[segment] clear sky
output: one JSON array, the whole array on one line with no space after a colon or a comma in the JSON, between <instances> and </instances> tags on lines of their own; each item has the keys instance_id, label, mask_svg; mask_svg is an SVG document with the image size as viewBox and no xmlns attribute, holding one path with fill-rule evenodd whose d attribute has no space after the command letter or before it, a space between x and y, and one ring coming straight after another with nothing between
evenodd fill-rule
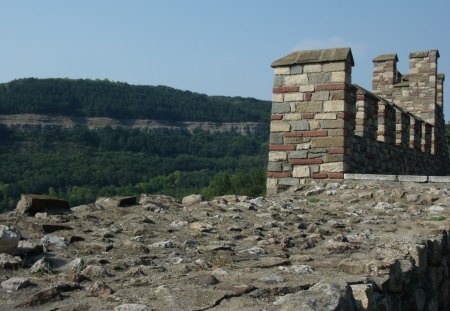
<instances>
[{"instance_id":1,"label":"clear sky","mask_svg":"<svg viewBox=\"0 0 450 311\"><path fill-rule=\"evenodd\" d=\"M295 50L351 46L355 61L353 82L371 90L372 59L380 54L398 53L400 72L407 73L409 51L438 49L440 53L438 71L448 74L444 90L450 91L450 0L389 0L308 0L69 0L0 0L0 82L27 77L56 77L106 79L134 84L163 85L207 94L252 97L263 99L271 99L272 75L271 62ZM450 103L444 95L446 120L450 120Z\"/></svg>"}]
</instances>

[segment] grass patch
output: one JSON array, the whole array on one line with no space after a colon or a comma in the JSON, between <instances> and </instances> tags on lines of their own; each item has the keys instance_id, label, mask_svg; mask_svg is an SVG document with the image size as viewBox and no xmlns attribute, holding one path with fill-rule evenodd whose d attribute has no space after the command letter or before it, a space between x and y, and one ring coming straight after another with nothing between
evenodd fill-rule
<instances>
[{"instance_id":1,"label":"grass patch","mask_svg":"<svg viewBox=\"0 0 450 311\"><path fill-rule=\"evenodd\" d=\"M315 204L319 202L320 202L320 198L314 197L310 197L312 198L308 198L308 203Z\"/></svg>"},{"instance_id":2,"label":"grass patch","mask_svg":"<svg viewBox=\"0 0 450 311\"><path fill-rule=\"evenodd\" d=\"M434 221L443 221L447 219L447 217L443 216L437 216L433 217L429 220Z\"/></svg>"}]
</instances>

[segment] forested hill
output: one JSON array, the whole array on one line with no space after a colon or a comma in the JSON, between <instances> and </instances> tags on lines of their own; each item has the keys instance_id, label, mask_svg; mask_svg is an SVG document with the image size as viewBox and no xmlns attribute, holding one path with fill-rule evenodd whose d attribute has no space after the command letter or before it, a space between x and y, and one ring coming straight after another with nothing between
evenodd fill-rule
<instances>
[{"instance_id":1,"label":"forested hill","mask_svg":"<svg viewBox=\"0 0 450 311\"><path fill-rule=\"evenodd\" d=\"M165 86L146 86L100 80L45 79L27 78L0 84L0 114L17 114L28 113L71 116L76 117L108 117L118 119L146 119L170 121L225 122L257 122L268 123L271 106L270 101L264 101L251 98L216 96L209 96L189 91L183 91Z\"/></svg>"}]
</instances>

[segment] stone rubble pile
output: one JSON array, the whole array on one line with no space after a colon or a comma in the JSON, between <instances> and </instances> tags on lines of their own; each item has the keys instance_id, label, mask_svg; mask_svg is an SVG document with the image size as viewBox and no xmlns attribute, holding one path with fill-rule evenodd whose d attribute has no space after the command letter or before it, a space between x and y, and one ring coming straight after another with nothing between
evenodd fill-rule
<instances>
[{"instance_id":1,"label":"stone rubble pile","mask_svg":"<svg viewBox=\"0 0 450 311\"><path fill-rule=\"evenodd\" d=\"M271 310L444 310L449 307L448 286L450 203L449 184L381 182L369 181L342 181L330 183L324 182L301 186L267 198L250 198L245 196L227 195L206 202L200 195L192 195L180 201L169 196L145 194L138 200L132 197L100 198L94 203L70 208L50 206L32 214L16 211L0 214L0 310Z\"/></svg>"}]
</instances>

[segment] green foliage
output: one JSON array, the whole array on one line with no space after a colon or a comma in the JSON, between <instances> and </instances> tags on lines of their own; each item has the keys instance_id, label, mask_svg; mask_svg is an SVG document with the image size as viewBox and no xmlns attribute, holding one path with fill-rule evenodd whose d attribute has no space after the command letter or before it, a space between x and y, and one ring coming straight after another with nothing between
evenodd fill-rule
<instances>
[{"instance_id":1,"label":"green foliage","mask_svg":"<svg viewBox=\"0 0 450 311\"><path fill-rule=\"evenodd\" d=\"M233 174L226 172L221 172L216 174L208 186L203 189L202 193L207 199L214 197L228 194L247 195L254 197L265 195L265 190L266 174L264 168L256 168L249 171L248 173L240 171Z\"/></svg>"},{"instance_id":2,"label":"green foliage","mask_svg":"<svg viewBox=\"0 0 450 311\"><path fill-rule=\"evenodd\" d=\"M319 202L320 202L320 198L315 197L311 197L307 199L308 203L315 204Z\"/></svg>"},{"instance_id":3,"label":"green foliage","mask_svg":"<svg viewBox=\"0 0 450 311\"><path fill-rule=\"evenodd\" d=\"M69 130L53 129L44 129L32 131L15 131L0 125L0 173L0 209L10 209L14 207L21 193L47 194L67 199L73 206L93 201L99 196L122 195L136 195L142 193L158 193L181 197L188 194L202 192L209 196L230 193L258 196L264 194L265 180L265 167L267 159L267 135L254 135L244 136L236 133L210 134L203 132L190 133L183 131L152 131L147 133L143 131L107 128L96 130L77 128Z\"/></svg>"},{"instance_id":4,"label":"green foliage","mask_svg":"<svg viewBox=\"0 0 450 311\"><path fill-rule=\"evenodd\" d=\"M36 113L41 114L56 114L74 117L110 117L120 119L149 119L171 121L202 121L225 122L242 122L247 121L268 123L271 106L270 101L263 101L252 98L213 96L209 96L188 91L183 91L165 86L141 86L103 80L40 79L28 78L0 84L0 114Z\"/></svg>"},{"instance_id":5,"label":"green foliage","mask_svg":"<svg viewBox=\"0 0 450 311\"><path fill-rule=\"evenodd\" d=\"M447 219L447 217L443 216L435 216L430 219L432 221L443 221Z\"/></svg>"}]
</instances>

